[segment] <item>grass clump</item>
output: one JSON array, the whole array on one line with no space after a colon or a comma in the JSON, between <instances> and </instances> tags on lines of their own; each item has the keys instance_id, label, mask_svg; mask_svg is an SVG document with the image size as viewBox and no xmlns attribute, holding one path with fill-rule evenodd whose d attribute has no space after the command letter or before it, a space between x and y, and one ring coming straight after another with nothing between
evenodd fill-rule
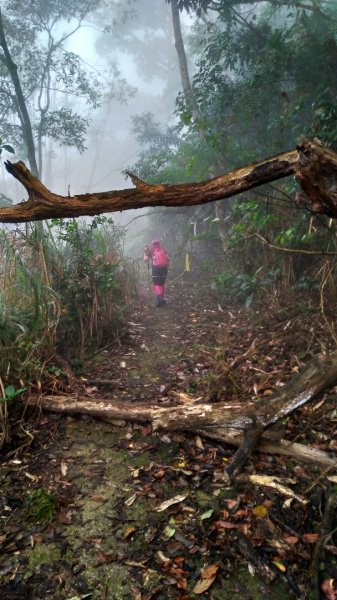
<instances>
[{"instance_id":1,"label":"grass clump","mask_svg":"<svg viewBox=\"0 0 337 600\"><path fill-rule=\"evenodd\" d=\"M52 521L56 510L56 500L55 495L45 488L39 488L29 493L25 501L25 509L27 518L35 523L46 524Z\"/></svg>"}]
</instances>

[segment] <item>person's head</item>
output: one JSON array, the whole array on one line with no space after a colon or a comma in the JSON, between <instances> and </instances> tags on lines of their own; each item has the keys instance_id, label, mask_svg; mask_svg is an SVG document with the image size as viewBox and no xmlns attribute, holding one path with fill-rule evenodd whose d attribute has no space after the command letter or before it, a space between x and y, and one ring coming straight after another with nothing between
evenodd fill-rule
<instances>
[{"instance_id":1,"label":"person's head","mask_svg":"<svg viewBox=\"0 0 337 600\"><path fill-rule=\"evenodd\" d=\"M160 248L161 246L159 241L158 240L154 240L151 242L151 246L152 250L155 250Z\"/></svg>"}]
</instances>

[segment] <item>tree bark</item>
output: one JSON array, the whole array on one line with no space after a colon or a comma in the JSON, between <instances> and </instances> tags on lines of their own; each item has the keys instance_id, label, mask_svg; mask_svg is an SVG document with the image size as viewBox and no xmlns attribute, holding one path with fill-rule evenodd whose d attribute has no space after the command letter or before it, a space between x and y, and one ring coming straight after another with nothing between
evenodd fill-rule
<instances>
[{"instance_id":1,"label":"tree bark","mask_svg":"<svg viewBox=\"0 0 337 600\"><path fill-rule=\"evenodd\" d=\"M28 192L29 199L17 205L0 209L0 222L19 222L36 221L54 217L69 218L141 208L148 206L169 206L173 207L199 205L230 197L266 183L280 179L295 173L304 191L297 201L314 212L337 218L337 195L336 190L337 164L337 153L314 142L304 142L298 149L283 153L259 162L242 167L228 173L203 182L171 185L166 184L150 185L129 174L136 188L70 196L63 196L55 194L46 188L29 170L22 162L14 163L7 161L5 165L9 173L21 182Z\"/></svg>"},{"instance_id":2,"label":"tree bark","mask_svg":"<svg viewBox=\"0 0 337 600\"><path fill-rule=\"evenodd\" d=\"M53 396L45 395L42 401L42 409L51 412L74 415L87 415L112 424L124 421L146 423L153 423L159 411L170 411L170 409L161 409L154 405L133 403L128 406L124 403L111 402L105 399L94 399L66 396ZM266 432L261 437L257 447L259 451L272 454L278 454L293 457L302 462L328 467L336 466L336 460L324 452L305 445L281 439L275 440L274 436ZM237 427L223 429L219 428L201 428L197 428L192 432L204 437L235 446L240 446L243 440L243 430ZM41 407L41 396L29 396L28 404L33 407Z\"/></svg>"},{"instance_id":3,"label":"tree bark","mask_svg":"<svg viewBox=\"0 0 337 600\"><path fill-rule=\"evenodd\" d=\"M195 121L201 120L202 116L194 96L190 80L188 67L185 49L181 29L180 15L178 7L177 0L171 0L172 21L174 34L175 43L179 64L179 70L186 103Z\"/></svg>"}]
</instances>

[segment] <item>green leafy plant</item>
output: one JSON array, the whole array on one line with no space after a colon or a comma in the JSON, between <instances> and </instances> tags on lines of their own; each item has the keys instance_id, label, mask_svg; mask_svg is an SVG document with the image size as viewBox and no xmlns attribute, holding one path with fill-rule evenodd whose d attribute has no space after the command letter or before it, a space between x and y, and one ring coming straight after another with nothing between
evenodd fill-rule
<instances>
[{"instance_id":1,"label":"green leafy plant","mask_svg":"<svg viewBox=\"0 0 337 600\"><path fill-rule=\"evenodd\" d=\"M242 273L225 272L221 273L215 277L215 288L223 302L243 301L246 307L250 307L254 301L260 297L261 293L266 291L267 289L279 275L279 271L278 267L270 269L266 274L263 274L263 267L259 267L254 273Z\"/></svg>"},{"instance_id":2,"label":"green leafy plant","mask_svg":"<svg viewBox=\"0 0 337 600\"><path fill-rule=\"evenodd\" d=\"M23 388L17 389L12 385L10 385L3 389L5 390L4 391L3 396L0 396L0 402L5 402L13 400L16 397L20 395L25 392L28 388Z\"/></svg>"},{"instance_id":3,"label":"green leafy plant","mask_svg":"<svg viewBox=\"0 0 337 600\"><path fill-rule=\"evenodd\" d=\"M15 152L15 151L11 145L5 142L0 138L0 157L4 149L7 152L14 154Z\"/></svg>"},{"instance_id":4,"label":"green leafy plant","mask_svg":"<svg viewBox=\"0 0 337 600\"><path fill-rule=\"evenodd\" d=\"M50 226L52 234L55 238L55 249L50 248L50 253L55 256L55 251L59 257L56 265L54 262L53 285L60 302L60 320L57 332L57 343L60 351L69 359L77 361L80 356L95 350L103 343L108 343L111 339L122 328L130 297L135 289L136 272L132 261L123 258L122 244L124 229L113 224L112 219L101 216L97 216L90 223L72 220L53 219Z\"/></svg>"},{"instance_id":5,"label":"green leafy plant","mask_svg":"<svg viewBox=\"0 0 337 600\"><path fill-rule=\"evenodd\" d=\"M4 388L3 382L0 376L0 394L1 392L0 401L0 451L7 441L9 437L10 430L8 418L8 402L12 400L17 396L23 393L27 389L25 388L16 389L12 384Z\"/></svg>"}]
</instances>

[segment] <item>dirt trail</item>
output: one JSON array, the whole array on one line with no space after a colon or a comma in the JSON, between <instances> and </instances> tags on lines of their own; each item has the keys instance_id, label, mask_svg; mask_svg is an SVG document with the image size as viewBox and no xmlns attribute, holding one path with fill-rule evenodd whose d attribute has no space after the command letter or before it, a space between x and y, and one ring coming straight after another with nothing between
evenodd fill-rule
<instances>
[{"instance_id":1,"label":"dirt trail","mask_svg":"<svg viewBox=\"0 0 337 600\"><path fill-rule=\"evenodd\" d=\"M57 415L43 415L32 434L34 439L30 447L6 456L0 466L0 500L1 518L0 541L0 596L2 600L85 600L172 600L244 598L258 600L263 597L274 599L302 598L301 577L310 563L310 534L320 526L316 505L310 505L310 523L308 528L308 507L293 502L291 511L271 489L254 489L245 485L226 487L222 481L223 468L235 451L180 434L153 434L150 427L122 425L115 427L86 418L67 418ZM245 311L221 311L204 289L178 286L170 289L168 306L155 310L149 306L148 297L141 298L129 318L129 334L116 352L107 351L95 359L83 385L88 394L132 401L146 400L168 403L214 393L219 375L216 371L215 354L221 352L224 358L230 344L233 359L256 338L267 335L262 325ZM270 563L283 564L288 582L274 565L274 582L271 587L241 560L236 531L243 531ZM254 463L256 472L293 475L297 467L291 460L260 456ZM56 500L50 520L35 519L46 491ZM277 363L292 362L291 353L286 359L280 344L274 361L260 386L268 386ZM307 485L308 472L301 467L302 489ZM251 390L250 378L256 371L241 380ZM162 505L173 497L172 505Z\"/></svg>"},{"instance_id":2,"label":"dirt trail","mask_svg":"<svg viewBox=\"0 0 337 600\"><path fill-rule=\"evenodd\" d=\"M107 351L100 356L96 365L92 365L89 382L96 385L99 395L117 399L125 398L126 401L140 401L163 402L169 397L173 397L183 389L188 389L190 384L210 371L214 362L214 356L222 335L221 331L225 328L224 314L219 311L213 301L207 298L209 292L193 285L185 286L179 285L175 287L171 284L167 305L159 308L154 308L154 300L146 294L140 297L138 304L134 307L128 322L129 332L120 350L111 354Z\"/></svg>"}]
</instances>

